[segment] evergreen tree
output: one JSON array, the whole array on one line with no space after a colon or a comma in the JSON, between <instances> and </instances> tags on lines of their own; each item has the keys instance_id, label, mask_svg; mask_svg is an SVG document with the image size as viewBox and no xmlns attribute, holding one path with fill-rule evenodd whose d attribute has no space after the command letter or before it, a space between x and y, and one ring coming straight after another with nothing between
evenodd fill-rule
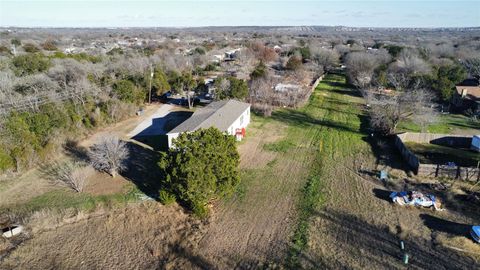
<instances>
[{"instance_id":1,"label":"evergreen tree","mask_svg":"<svg viewBox=\"0 0 480 270\"><path fill-rule=\"evenodd\" d=\"M240 180L238 167L239 161L239 155L237 151L234 137L226 135L214 127L181 134L174 142L174 147L166 154L162 158L159 163L160 168L165 172L165 185L170 192L174 194L180 201L184 203L198 215L203 216L209 215L207 205L210 201L224 197L233 193Z\"/></svg>"}]
</instances>

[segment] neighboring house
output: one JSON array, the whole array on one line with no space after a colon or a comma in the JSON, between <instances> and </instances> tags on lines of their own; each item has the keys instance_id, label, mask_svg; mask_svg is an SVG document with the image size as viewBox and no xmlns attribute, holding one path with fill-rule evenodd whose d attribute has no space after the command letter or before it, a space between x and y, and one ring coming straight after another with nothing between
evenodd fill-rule
<instances>
[{"instance_id":1,"label":"neighboring house","mask_svg":"<svg viewBox=\"0 0 480 270\"><path fill-rule=\"evenodd\" d=\"M178 137L181 133L190 132L203 128L215 127L227 134L237 136L237 139L241 139L245 133L245 129L250 121L250 104L234 100L224 100L222 101L214 102L203 108L198 109L192 116L172 130L167 133L168 141L168 146L169 148L173 146L173 140Z\"/></svg>"},{"instance_id":2,"label":"neighboring house","mask_svg":"<svg viewBox=\"0 0 480 270\"><path fill-rule=\"evenodd\" d=\"M225 52L225 55L224 60L227 61L231 61L235 60L238 56L238 53L242 50L239 48Z\"/></svg>"},{"instance_id":3,"label":"neighboring house","mask_svg":"<svg viewBox=\"0 0 480 270\"><path fill-rule=\"evenodd\" d=\"M474 82L473 81L470 83L462 83L462 85L456 86L456 90L452 99L452 104L459 109L465 110L468 109L473 109L475 110L480 108L480 86L478 85L478 81Z\"/></svg>"},{"instance_id":4,"label":"neighboring house","mask_svg":"<svg viewBox=\"0 0 480 270\"><path fill-rule=\"evenodd\" d=\"M209 95L213 95L215 90L214 82L217 77L218 76L215 76L211 77L204 79L204 83L206 87L207 92Z\"/></svg>"}]
</instances>

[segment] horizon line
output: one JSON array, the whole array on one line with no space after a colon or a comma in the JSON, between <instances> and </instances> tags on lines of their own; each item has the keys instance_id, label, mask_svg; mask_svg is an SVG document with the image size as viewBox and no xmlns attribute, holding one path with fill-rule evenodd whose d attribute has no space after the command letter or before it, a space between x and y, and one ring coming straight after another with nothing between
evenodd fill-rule
<instances>
[{"instance_id":1,"label":"horizon line","mask_svg":"<svg viewBox=\"0 0 480 270\"><path fill-rule=\"evenodd\" d=\"M480 25L476 26L434 26L430 27L426 26L362 26L336 25L211 25L189 26L18 26L12 25L4 26L0 25L0 28L7 28L42 29L102 29L111 28L115 29L134 28L138 29L155 28L171 28L175 29L196 28L208 28L237 27L328 27L332 28L339 27L360 28L379 29L455 29L476 28L480 29Z\"/></svg>"}]
</instances>

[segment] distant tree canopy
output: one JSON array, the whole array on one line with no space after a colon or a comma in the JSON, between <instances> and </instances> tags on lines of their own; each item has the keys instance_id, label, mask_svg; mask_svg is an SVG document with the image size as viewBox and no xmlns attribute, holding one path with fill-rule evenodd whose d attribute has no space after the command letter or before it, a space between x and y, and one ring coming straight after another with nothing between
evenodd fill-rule
<instances>
[{"instance_id":1,"label":"distant tree canopy","mask_svg":"<svg viewBox=\"0 0 480 270\"><path fill-rule=\"evenodd\" d=\"M385 46L385 47L392 57L398 57L400 53L403 49L403 47L402 46L394 45L389 45Z\"/></svg>"},{"instance_id":2,"label":"distant tree canopy","mask_svg":"<svg viewBox=\"0 0 480 270\"><path fill-rule=\"evenodd\" d=\"M58 49L56 45L54 40L49 39L47 40L42 44L42 48L45 50L50 51L56 51Z\"/></svg>"},{"instance_id":3,"label":"distant tree canopy","mask_svg":"<svg viewBox=\"0 0 480 270\"><path fill-rule=\"evenodd\" d=\"M250 75L251 78L254 79L265 77L267 76L268 72L267 67L264 63L263 61L260 61L258 65L255 68Z\"/></svg>"},{"instance_id":4,"label":"distant tree canopy","mask_svg":"<svg viewBox=\"0 0 480 270\"><path fill-rule=\"evenodd\" d=\"M11 39L11 44L15 46L21 46L21 42L20 39L16 38L12 38L14 39Z\"/></svg>"},{"instance_id":5,"label":"distant tree canopy","mask_svg":"<svg viewBox=\"0 0 480 270\"><path fill-rule=\"evenodd\" d=\"M26 54L17 56L12 59L13 68L16 75L21 76L32 74L45 71L51 66L50 60L40 53L34 54Z\"/></svg>"},{"instance_id":6,"label":"distant tree canopy","mask_svg":"<svg viewBox=\"0 0 480 270\"><path fill-rule=\"evenodd\" d=\"M102 58L99 56L91 55L81 52L83 53L66 54L62 52L56 51L52 56L51 54L50 58L55 58L62 59L71 58L76 60L80 62L83 61L85 61L93 63L98 63L102 61Z\"/></svg>"},{"instance_id":7,"label":"distant tree canopy","mask_svg":"<svg viewBox=\"0 0 480 270\"><path fill-rule=\"evenodd\" d=\"M243 99L247 96L248 92L248 86L246 82L244 80L238 79L234 77L229 77L228 79L230 82L230 96L233 98L239 99Z\"/></svg>"},{"instance_id":8,"label":"distant tree canopy","mask_svg":"<svg viewBox=\"0 0 480 270\"><path fill-rule=\"evenodd\" d=\"M201 47L196 47L194 50L193 54L194 52L194 54L205 55L206 53L205 49Z\"/></svg>"},{"instance_id":9,"label":"distant tree canopy","mask_svg":"<svg viewBox=\"0 0 480 270\"><path fill-rule=\"evenodd\" d=\"M174 142L175 147L169 150L159 161L159 166L165 174L164 185L166 190L173 194L196 214L201 217L207 216L209 211L207 206L209 202L232 194L240 180L238 167L239 163L239 155L237 151L234 137L226 135L214 127L181 134Z\"/></svg>"},{"instance_id":10,"label":"distant tree canopy","mask_svg":"<svg viewBox=\"0 0 480 270\"><path fill-rule=\"evenodd\" d=\"M289 56L300 55L302 60L311 59L311 52L309 47L299 47L292 49L288 54Z\"/></svg>"},{"instance_id":11,"label":"distant tree canopy","mask_svg":"<svg viewBox=\"0 0 480 270\"><path fill-rule=\"evenodd\" d=\"M35 45L31 43L27 43L22 46L22 48L26 51L24 52L32 53L36 53L40 51L40 49Z\"/></svg>"}]
</instances>

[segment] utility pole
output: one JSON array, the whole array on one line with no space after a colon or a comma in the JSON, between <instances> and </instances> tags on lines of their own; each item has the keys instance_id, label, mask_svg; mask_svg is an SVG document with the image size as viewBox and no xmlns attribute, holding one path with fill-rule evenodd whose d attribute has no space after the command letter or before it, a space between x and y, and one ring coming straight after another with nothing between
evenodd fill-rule
<instances>
[{"instance_id":1,"label":"utility pole","mask_svg":"<svg viewBox=\"0 0 480 270\"><path fill-rule=\"evenodd\" d=\"M150 66L150 73L149 88L149 104L151 104L152 86L153 74L154 76L153 68L151 64Z\"/></svg>"}]
</instances>

